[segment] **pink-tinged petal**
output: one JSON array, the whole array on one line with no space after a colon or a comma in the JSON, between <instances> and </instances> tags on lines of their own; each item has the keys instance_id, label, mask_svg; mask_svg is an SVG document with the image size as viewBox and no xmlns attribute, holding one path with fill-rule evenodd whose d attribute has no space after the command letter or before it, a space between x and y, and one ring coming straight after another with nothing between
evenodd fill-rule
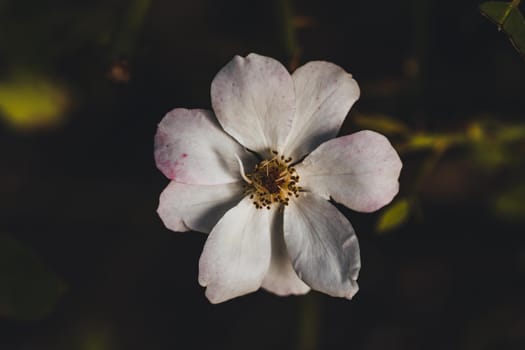
<instances>
[{"instance_id":1,"label":"pink-tinged petal","mask_svg":"<svg viewBox=\"0 0 525 350\"><path fill-rule=\"evenodd\" d=\"M269 291L281 296L294 295L299 295L307 293L310 289L304 282L300 280L292 266L290 258L285 245L283 233L283 216L282 212L276 212L273 220L272 231L272 256L270 266L261 286Z\"/></svg>"},{"instance_id":2,"label":"pink-tinged petal","mask_svg":"<svg viewBox=\"0 0 525 350\"><path fill-rule=\"evenodd\" d=\"M219 303L255 291L260 287L270 263L271 253L271 235L270 231L271 217L271 211L263 209L256 209L250 199L244 198L238 205L228 211L219 221L210 233L204 247L199 263L199 283L206 288L206 295L211 303Z\"/></svg>"},{"instance_id":3,"label":"pink-tinged petal","mask_svg":"<svg viewBox=\"0 0 525 350\"><path fill-rule=\"evenodd\" d=\"M300 159L324 142L336 136L349 110L359 97L360 91L357 83L344 69L332 63L320 61L312 61L298 68L292 75L294 81L296 97L296 113L284 152L285 156L290 156L295 160Z\"/></svg>"},{"instance_id":4,"label":"pink-tinged petal","mask_svg":"<svg viewBox=\"0 0 525 350\"><path fill-rule=\"evenodd\" d=\"M235 156L236 154L242 159L244 164L249 167L256 161L254 156L248 152L232 138L224 132L211 111L196 109L191 110L178 108L168 113L159 124L155 139L155 158L157 166L169 179L180 183L209 185L229 183L241 180L238 161Z\"/></svg>"},{"instance_id":5,"label":"pink-tinged petal","mask_svg":"<svg viewBox=\"0 0 525 350\"><path fill-rule=\"evenodd\" d=\"M211 96L213 108L222 127L240 143L249 149L256 152L262 156L270 156L270 150L281 150L289 132L294 114L295 106L295 98L293 80L284 66L275 59L255 54L251 54L244 58L236 55L215 77L211 86Z\"/></svg>"},{"instance_id":6,"label":"pink-tinged petal","mask_svg":"<svg viewBox=\"0 0 525 350\"><path fill-rule=\"evenodd\" d=\"M216 185L192 185L180 183L172 181L161 194L157 212L167 228L174 231L182 232L192 230L209 233L213 227L226 212L240 201L243 195L243 183L238 182Z\"/></svg>"},{"instance_id":7,"label":"pink-tinged petal","mask_svg":"<svg viewBox=\"0 0 525 350\"><path fill-rule=\"evenodd\" d=\"M359 245L353 229L350 223L334 206L324 199L310 193L303 193L297 200L290 201L290 205L285 208L284 215L284 239L295 270L300 278L313 289L323 292L329 295L351 299L358 290L357 280L360 267Z\"/></svg>"},{"instance_id":8,"label":"pink-tinged petal","mask_svg":"<svg viewBox=\"0 0 525 350\"><path fill-rule=\"evenodd\" d=\"M385 136L372 131L361 131L350 135L341 137L325 142L304 159L304 161L296 166L297 171L300 176L300 185L307 190L317 194L326 199L332 198L336 201L354 210L362 212L372 212L377 210L390 202L398 192L399 186L398 180L402 166L399 156Z\"/></svg>"}]
</instances>

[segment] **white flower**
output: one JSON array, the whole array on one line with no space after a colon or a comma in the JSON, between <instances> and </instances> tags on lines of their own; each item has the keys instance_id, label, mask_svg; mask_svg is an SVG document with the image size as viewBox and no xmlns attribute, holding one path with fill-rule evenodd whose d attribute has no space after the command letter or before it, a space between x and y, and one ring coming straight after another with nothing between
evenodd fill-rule
<instances>
[{"instance_id":1,"label":"white flower","mask_svg":"<svg viewBox=\"0 0 525 350\"><path fill-rule=\"evenodd\" d=\"M199 109L173 109L160 122L155 139L155 157L158 168L172 181L161 194L158 212L166 227L174 231L194 231L210 232L199 261L199 283L206 288L206 296L214 304L264 288L279 295L304 294L311 288L333 296L352 298L358 289L357 280L360 267L359 245L351 224L328 200L332 199L356 211L372 212L389 203L398 191L398 178L402 165L398 155L385 137L372 131L363 131L334 139L350 108L359 96L359 88L352 76L331 62L315 61L298 68L291 76L277 60L252 53L245 58L237 56L216 75L211 86L213 112Z\"/></svg>"}]
</instances>

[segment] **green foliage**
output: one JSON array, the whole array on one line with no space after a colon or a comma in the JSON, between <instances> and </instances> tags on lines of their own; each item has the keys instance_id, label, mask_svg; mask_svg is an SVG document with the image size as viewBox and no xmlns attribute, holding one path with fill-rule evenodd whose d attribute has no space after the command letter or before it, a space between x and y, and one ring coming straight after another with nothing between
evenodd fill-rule
<instances>
[{"instance_id":1,"label":"green foliage","mask_svg":"<svg viewBox=\"0 0 525 350\"><path fill-rule=\"evenodd\" d=\"M498 25L498 29L503 31L508 35L510 40L514 46L521 54L525 59L525 20L518 7L520 1L513 0L515 1L510 2L490 1L482 3L480 6L481 13Z\"/></svg>"},{"instance_id":2,"label":"green foliage","mask_svg":"<svg viewBox=\"0 0 525 350\"><path fill-rule=\"evenodd\" d=\"M413 201L418 195L428 178L433 177L433 172L443 157L448 155L449 150L462 154L470 160L469 164L474 165L481 174L490 175L502 174L502 170L514 172L519 170L525 163L522 150L525 146L525 125L521 122L506 122L489 119L474 120L468 123L464 129L445 132L433 133L422 130L412 131L404 124L392 117L382 116L359 115L356 124L361 127L377 130L383 133L397 136L399 141L393 143L400 155L416 153L424 157L417 170L417 174L408 186L404 186L403 190L407 197L395 201L383 211L376 225L376 231L381 234L398 228L404 224L412 214L414 210L420 209L415 206ZM493 203L494 210L504 218L525 218L525 189L521 191L511 191L502 193Z\"/></svg>"},{"instance_id":3,"label":"green foliage","mask_svg":"<svg viewBox=\"0 0 525 350\"><path fill-rule=\"evenodd\" d=\"M406 222L410 215L411 210L412 206L411 202L406 198L401 198L396 200L382 212L376 227L376 231L379 233L384 233L388 232L397 228Z\"/></svg>"},{"instance_id":4,"label":"green foliage","mask_svg":"<svg viewBox=\"0 0 525 350\"><path fill-rule=\"evenodd\" d=\"M43 318L52 311L56 303L66 289L66 285L57 275L52 272L34 255L32 251L16 240L5 234L0 234L0 317L18 320L35 320Z\"/></svg>"}]
</instances>

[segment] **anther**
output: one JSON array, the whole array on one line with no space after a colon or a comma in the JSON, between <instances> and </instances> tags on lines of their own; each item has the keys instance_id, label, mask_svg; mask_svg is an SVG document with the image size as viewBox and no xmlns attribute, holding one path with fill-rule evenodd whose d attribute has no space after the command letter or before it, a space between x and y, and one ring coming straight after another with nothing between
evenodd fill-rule
<instances>
[{"instance_id":1,"label":"anther","mask_svg":"<svg viewBox=\"0 0 525 350\"><path fill-rule=\"evenodd\" d=\"M288 158L274 150L270 150L274 156L273 158L264 160L254 166L253 172L249 174L245 174L239 157L236 156L239 162L241 171L241 176L245 179L247 191L255 206L259 209L265 208L271 209L272 204L277 203L287 205L293 196L298 197L296 184L299 178L294 168L289 165L292 159L290 156Z\"/></svg>"}]
</instances>

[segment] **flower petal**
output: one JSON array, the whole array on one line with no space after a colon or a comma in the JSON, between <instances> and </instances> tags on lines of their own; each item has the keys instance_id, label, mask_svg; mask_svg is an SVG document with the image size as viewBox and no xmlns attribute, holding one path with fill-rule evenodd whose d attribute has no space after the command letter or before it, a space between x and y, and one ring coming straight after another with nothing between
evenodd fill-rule
<instances>
[{"instance_id":1,"label":"flower petal","mask_svg":"<svg viewBox=\"0 0 525 350\"><path fill-rule=\"evenodd\" d=\"M300 185L307 190L317 194L326 199L332 198L336 201L354 210L362 212L372 212L389 203L398 192L398 179L402 165L401 161L397 153L388 140L382 135L372 131L363 131L341 137L325 142L304 159L304 161L296 166L297 171L301 178Z\"/></svg>"},{"instance_id":2,"label":"flower petal","mask_svg":"<svg viewBox=\"0 0 525 350\"><path fill-rule=\"evenodd\" d=\"M332 63L321 61L312 61L298 68L292 75L296 94L296 112L287 141L284 154L298 160L312 151L322 143L336 136L349 110L359 97L360 91L357 82L342 68Z\"/></svg>"},{"instance_id":3,"label":"flower petal","mask_svg":"<svg viewBox=\"0 0 525 350\"><path fill-rule=\"evenodd\" d=\"M256 209L250 199L244 198L238 205L228 211L219 221L210 233L204 247L199 263L199 283L206 288L206 295L211 303L219 303L257 290L261 284L270 264L271 250L270 228L271 210Z\"/></svg>"},{"instance_id":4,"label":"flower petal","mask_svg":"<svg viewBox=\"0 0 525 350\"><path fill-rule=\"evenodd\" d=\"M283 234L283 217L282 213L276 212L273 219L272 232L272 256L270 266L264 279L262 285L263 288L278 295L284 296L293 294L298 295L307 293L310 289L304 282L300 280L292 266L290 258L285 245Z\"/></svg>"},{"instance_id":5,"label":"flower petal","mask_svg":"<svg viewBox=\"0 0 525 350\"><path fill-rule=\"evenodd\" d=\"M360 267L360 258L358 241L350 222L332 205L324 199L310 193L304 193L298 198L290 202L289 206L284 209L284 237L288 251L292 259L294 268L301 279L313 289L323 292L332 296L343 297L351 299L358 290L357 280Z\"/></svg>"},{"instance_id":6,"label":"flower petal","mask_svg":"<svg viewBox=\"0 0 525 350\"><path fill-rule=\"evenodd\" d=\"M213 227L226 212L241 200L243 193L243 182L238 182L216 185L192 185L179 183L172 181L161 194L157 212L168 229L181 232L192 230L209 233Z\"/></svg>"},{"instance_id":7,"label":"flower petal","mask_svg":"<svg viewBox=\"0 0 525 350\"><path fill-rule=\"evenodd\" d=\"M291 76L283 65L274 59L256 54L251 54L244 58L236 55L215 77L211 86L211 96L213 108L222 127L244 146L264 157L270 155L270 150L281 151L291 126L295 108L295 98L293 82Z\"/></svg>"},{"instance_id":8,"label":"flower petal","mask_svg":"<svg viewBox=\"0 0 525 350\"><path fill-rule=\"evenodd\" d=\"M195 109L191 110L178 108L168 113L159 124L155 139L155 158L157 166L168 178L181 183L210 185L234 182L241 179L238 162L235 156L237 154L248 167L255 164L255 157L247 151L232 138L222 130L216 119L211 111Z\"/></svg>"}]
</instances>

